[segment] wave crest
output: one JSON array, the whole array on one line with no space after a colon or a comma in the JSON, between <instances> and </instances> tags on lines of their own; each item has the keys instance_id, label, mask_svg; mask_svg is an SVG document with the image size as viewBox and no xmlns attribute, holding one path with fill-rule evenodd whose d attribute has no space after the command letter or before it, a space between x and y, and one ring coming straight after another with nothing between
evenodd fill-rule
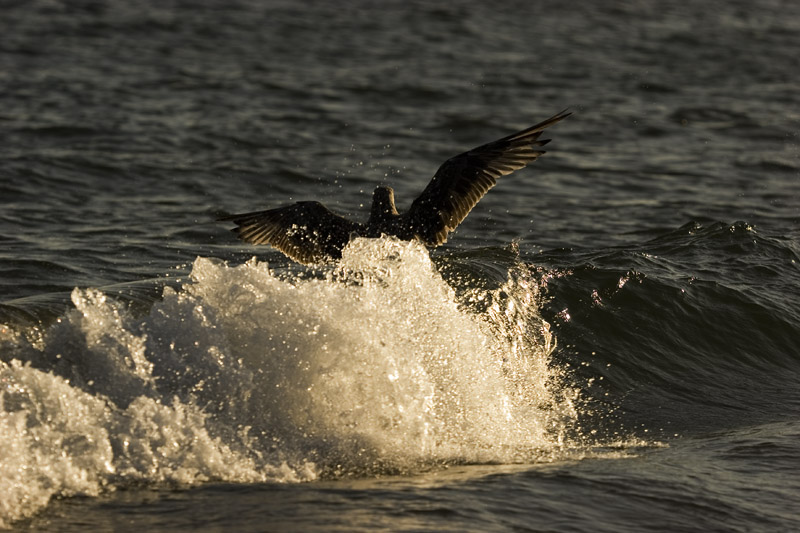
<instances>
[{"instance_id":1,"label":"wave crest","mask_svg":"<svg viewBox=\"0 0 800 533\"><path fill-rule=\"evenodd\" d=\"M195 260L190 281L178 290L168 288L142 317L96 289L73 290L74 309L31 341L10 328L2 329L1 449L7 455L0 485L21 487L23 492L4 499L3 520L24 516L54 495L91 494L127 483L192 483L213 479L238 482L311 480L319 476L366 475L408 471L446 463L538 461L559 452L575 419L574 392L564 387L549 360L553 344L547 323L538 315L539 291L519 261L499 289L456 291L442 279L422 246L390 239L357 239L345 251L340 265L308 276L279 275L256 259L235 267L206 257ZM20 471L34 477L19 481Z\"/></svg>"}]
</instances>

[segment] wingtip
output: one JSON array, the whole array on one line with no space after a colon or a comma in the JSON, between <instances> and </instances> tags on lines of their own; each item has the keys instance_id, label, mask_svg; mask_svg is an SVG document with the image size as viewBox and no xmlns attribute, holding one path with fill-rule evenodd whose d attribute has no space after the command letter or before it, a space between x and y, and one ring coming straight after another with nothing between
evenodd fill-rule
<instances>
[{"instance_id":1,"label":"wingtip","mask_svg":"<svg viewBox=\"0 0 800 533\"><path fill-rule=\"evenodd\" d=\"M554 124L572 115L573 113L570 108L566 108L552 116L551 118L545 121L550 124Z\"/></svg>"},{"instance_id":2,"label":"wingtip","mask_svg":"<svg viewBox=\"0 0 800 533\"><path fill-rule=\"evenodd\" d=\"M560 112L541 122L523 131L526 133L531 133L540 132L551 126L552 126L566 118L572 114L568 107Z\"/></svg>"},{"instance_id":3,"label":"wingtip","mask_svg":"<svg viewBox=\"0 0 800 533\"><path fill-rule=\"evenodd\" d=\"M237 218L238 218L242 215L240 214L229 214L225 215L218 215L215 217L215 221L219 222L232 221Z\"/></svg>"}]
</instances>

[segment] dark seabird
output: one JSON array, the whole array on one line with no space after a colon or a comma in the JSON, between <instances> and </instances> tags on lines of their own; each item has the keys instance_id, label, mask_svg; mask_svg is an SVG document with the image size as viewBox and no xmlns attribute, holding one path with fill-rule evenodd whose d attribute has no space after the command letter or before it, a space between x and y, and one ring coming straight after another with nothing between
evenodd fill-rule
<instances>
[{"instance_id":1,"label":"dark seabird","mask_svg":"<svg viewBox=\"0 0 800 533\"><path fill-rule=\"evenodd\" d=\"M562 112L531 127L468 151L449 159L442 164L428 185L405 213L399 214L395 206L393 188L379 185L375 190L369 217L365 224L350 220L332 212L319 202L305 201L274 209L226 216L218 220L234 222L237 226L233 230L241 240L254 244L270 244L297 262L308 264L326 263L341 258L343 248L354 237L376 238L386 234L404 240L416 239L431 247L441 245L499 178L522 168L546 152L539 149L550 140L538 140L543 130L567 117L572 113Z\"/></svg>"}]
</instances>

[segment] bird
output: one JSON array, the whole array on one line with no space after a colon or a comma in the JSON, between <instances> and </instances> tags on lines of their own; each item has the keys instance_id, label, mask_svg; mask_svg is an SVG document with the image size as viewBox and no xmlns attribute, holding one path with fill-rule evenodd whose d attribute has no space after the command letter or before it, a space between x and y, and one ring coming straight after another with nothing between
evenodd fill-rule
<instances>
[{"instance_id":1,"label":"bird","mask_svg":"<svg viewBox=\"0 0 800 533\"><path fill-rule=\"evenodd\" d=\"M404 213L399 213L395 205L393 188L379 184L374 191L369 217L364 224L336 214L317 201L302 201L272 209L223 216L216 220L233 222L237 226L231 230L242 240L252 244L269 244L296 262L308 265L330 264L341 258L343 248L355 237L378 238L385 235L408 241L416 239L428 247L436 247L446 242L448 235L460 224L479 201L496 183L499 178L521 169L546 152L540 149L551 139L538 139L543 131L572 114L564 110L537 124L502 138L477 147L450 158L440 166L427 186Z\"/></svg>"}]
</instances>

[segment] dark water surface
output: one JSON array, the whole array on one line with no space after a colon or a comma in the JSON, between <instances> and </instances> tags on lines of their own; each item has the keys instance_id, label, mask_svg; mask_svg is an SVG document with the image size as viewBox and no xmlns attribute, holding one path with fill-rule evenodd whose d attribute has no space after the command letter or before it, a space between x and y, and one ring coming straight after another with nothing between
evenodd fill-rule
<instances>
[{"instance_id":1,"label":"dark water surface","mask_svg":"<svg viewBox=\"0 0 800 533\"><path fill-rule=\"evenodd\" d=\"M800 173L800 69L800 5L784 1L543 3L539 2L119 2L6 1L0 16L0 465L0 528L56 531L791 531L800 529ZM544 119L568 106L574 115L547 131L548 153L529 168L502 179L444 246L434 251L389 240L355 241L339 267L309 271L269 248L243 245L215 217L317 198L337 212L364 219L376 184L394 186L399 209L407 207L446 158Z\"/></svg>"}]
</instances>

